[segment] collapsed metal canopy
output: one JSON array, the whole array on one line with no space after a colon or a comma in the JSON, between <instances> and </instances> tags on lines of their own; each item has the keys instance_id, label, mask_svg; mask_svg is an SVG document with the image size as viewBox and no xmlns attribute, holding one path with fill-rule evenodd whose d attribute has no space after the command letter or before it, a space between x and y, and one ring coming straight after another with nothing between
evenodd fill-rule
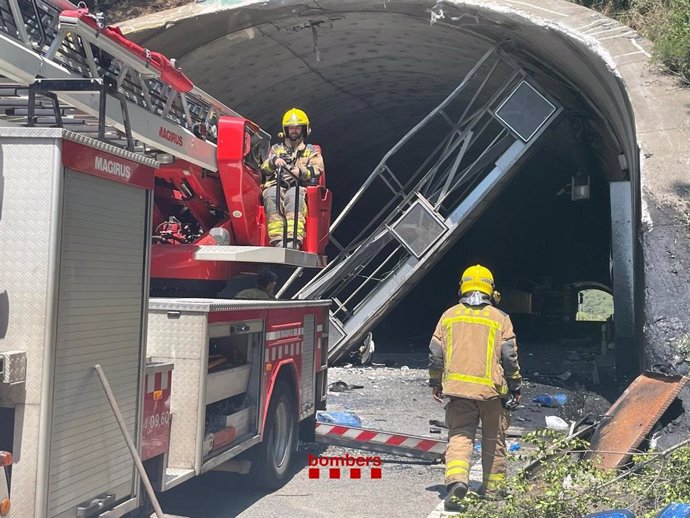
<instances>
[{"instance_id":1,"label":"collapsed metal canopy","mask_svg":"<svg viewBox=\"0 0 690 518\"><path fill-rule=\"evenodd\" d=\"M124 24L123 29L143 45L170 53L195 81L266 128L276 128L280 113L292 105L303 107L312 117L313 141L323 145L330 188L334 191L334 214L343 210L380 160L413 127L448 95L492 46L502 44L505 53L536 85L582 124L588 137L596 143L595 166L611 181L628 180L629 199L636 199L638 154L635 147L634 128L626 94L604 58L565 27L598 27L600 16L566 2L551 2L547 8L538 2L487 2L459 1L439 2L404 0L384 3L360 0L324 1L315 6L291 2L246 3L236 8L219 5L191 5L174 13L162 13ZM364 247L349 247L358 240L347 232L350 222L336 229L341 254L358 255L364 261L344 275L349 276L364 264L378 263L377 257L425 260L426 255L444 252L431 233L423 240L409 241L411 224L425 220L435 232L453 234L438 224L448 218L448 207L437 209L424 192L412 212L403 206L389 222L392 231L372 234L374 243ZM351 330L333 325L334 338L343 333L357 339L351 332L368 313L377 321L379 308L390 308L400 297L364 306L360 304L371 295L354 277L360 276L369 285L385 278L363 270L357 272L337 297L340 324L350 321ZM433 148L449 134L446 121L429 125L418 136L421 157L431 157ZM376 190L382 196L396 196L393 190L410 194L398 168L392 176L379 175L378 181L393 185ZM575 141L544 149L557 164L569 144L580 150L591 145ZM622 234L633 235L639 209L633 200ZM447 157L473 161L477 156L462 150L465 140L459 139ZM629 262L613 269L636 283L632 272L640 260L633 256ZM299 296L333 295L325 286L339 277L324 273L320 289ZM375 221L378 209L357 210L360 221ZM414 157L416 144L396 157L403 162ZM421 276L406 276L400 296ZM617 315L633 311L631 299L627 308L616 307ZM434 261L427 261L415 271L421 275ZM420 164L410 159L410 177ZM518 135L520 128L513 126L509 134ZM458 123L462 110L450 118ZM458 100L469 104L471 94ZM390 278L391 268L380 269ZM630 327L637 325L635 318L629 318ZM223 56L223 66L218 66L218 56ZM382 222L370 225L372 232ZM598 19L582 19L590 14Z\"/></svg>"},{"instance_id":2,"label":"collapsed metal canopy","mask_svg":"<svg viewBox=\"0 0 690 518\"><path fill-rule=\"evenodd\" d=\"M331 226L331 240L339 251L328 267L299 290L296 299L332 299L329 338L329 360L336 360L355 347L391 308L408 292L491 203L559 113L561 109L517 63L496 46L486 52L451 93L390 149ZM301 275L299 269L284 287L284 292Z\"/></svg>"}]
</instances>

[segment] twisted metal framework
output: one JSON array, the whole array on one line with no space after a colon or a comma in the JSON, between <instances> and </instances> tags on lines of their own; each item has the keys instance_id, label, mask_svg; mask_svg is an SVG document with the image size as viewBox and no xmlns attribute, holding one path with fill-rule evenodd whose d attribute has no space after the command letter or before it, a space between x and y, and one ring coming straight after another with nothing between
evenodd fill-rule
<instances>
[{"instance_id":1,"label":"twisted metal framework","mask_svg":"<svg viewBox=\"0 0 690 518\"><path fill-rule=\"evenodd\" d=\"M337 249L337 254L325 269L300 287L302 271L296 271L280 293L293 292L293 297L300 299L332 299L329 341L329 358L334 361L359 344L376 324L418 281L425 273L480 215L514 173L529 151L562 109L541 90L534 80L497 45L487 51L452 92L391 148L331 226L331 241Z\"/></svg>"}]
</instances>

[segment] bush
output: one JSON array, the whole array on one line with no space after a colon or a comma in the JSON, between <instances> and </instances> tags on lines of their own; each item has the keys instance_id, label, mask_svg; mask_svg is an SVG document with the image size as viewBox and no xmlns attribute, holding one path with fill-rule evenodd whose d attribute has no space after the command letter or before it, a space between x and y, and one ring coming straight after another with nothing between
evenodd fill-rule
<instances>
[{"instance_id":1,"label":"bush","mask_svg":"<svg viewBox=\"0 0 690 518\"><path fill-rule=\"evenodd\" d=\"M685 82L690 84L690 0L672 0L670 4L668 11L659 13L658 17L663 19L654 33L647 34L654 43L654 52L657 59L671 71L679 75Z\"/></svg>"},{"instance_id":2,"label":"bush","mask_svg":"<svg viewBox=\"0 0 690 518\"><path fill-rule=\"evenodd\" d=\"M686 446L664 455L653 453L636 455L632 460L631 468L636 466L638 472L630 471L626 477L616 480L617 471L601 471L589 460L582 460L572 453L555 455L542 464L542 469L530 480L523 474L507 479L501 490L504 496L500 498L481 498L471 492L466 498L466 511L459 515L465 518L494 518L498 516L509 516L513 518L579 518L588 513L618 508L630 509L637 516L650 518L671 502L690 502L690 448ZM550 430L539 430L523 437L523 441L535 445L536 451L522 460L532 460L553 452L566 450L582 452L588 449L587 443L577 439L565 441L562 435Z\"/></svg>"},{"instance_id":3,"label":"bush","mask_svg":"<svg viewBox=\"0 0 690 518\"><path fill-rule=\"evenodd\" d=\"M655 60L662 65L669 71L675 74L684 82L690 84L690 0L572 0L579 4L599 11L628 25L653 42Z\"/></svg>"}]
</instances>

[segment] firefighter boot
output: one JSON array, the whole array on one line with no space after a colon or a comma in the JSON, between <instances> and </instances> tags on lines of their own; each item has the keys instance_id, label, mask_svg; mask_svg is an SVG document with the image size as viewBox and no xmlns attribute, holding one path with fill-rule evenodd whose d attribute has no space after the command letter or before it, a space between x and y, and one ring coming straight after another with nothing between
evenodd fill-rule
<instances>
[{"instance_id":1,"label":"firefighter boot","mask_svg":"<svg viewBox=\"0 0 690 518\"><path fill-rule=\"evenodd\" d=\"M462 504L462 500L465 496L468 490L468 485L459 481L448 486L447 494L444 500L444 507L445 511L456 512L461 512L465 510L465 508Z\"/></svg>"}]
</instances>

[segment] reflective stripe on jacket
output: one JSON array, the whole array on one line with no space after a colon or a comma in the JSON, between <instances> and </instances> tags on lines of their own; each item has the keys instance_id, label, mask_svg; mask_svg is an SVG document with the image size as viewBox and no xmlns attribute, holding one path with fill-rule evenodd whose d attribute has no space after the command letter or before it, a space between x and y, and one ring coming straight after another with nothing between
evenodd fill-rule
<instances>
[{"instance_id":1,"label":"reflective stripe on jacket","mask_svg":"<svg viewBox=\"0 0 690 518\"><path fill-rule=\"evenodd\" d=\"M491 305L472 306L461 303L445 311L437 325L430 346L430 385L442 385L444 395L484 400L504 395L510 390L519 390L521 380L515 336L509 316Z\"/></svg>"}]
</instances>

